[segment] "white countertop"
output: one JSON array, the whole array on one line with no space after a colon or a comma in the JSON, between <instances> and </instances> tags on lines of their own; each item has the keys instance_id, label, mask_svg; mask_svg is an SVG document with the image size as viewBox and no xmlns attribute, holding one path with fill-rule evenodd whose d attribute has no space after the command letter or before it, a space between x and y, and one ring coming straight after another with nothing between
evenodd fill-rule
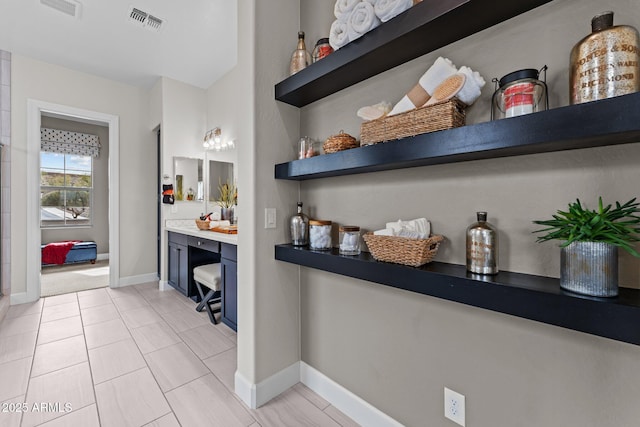
<instances>
[{"instance_id":1,"label":"white countertop","mask_svg":"<svg viewBox=\"0 0 640 427\"><path fill-rule=\"evenodd\" d=\"M230 234L198 229L194 220L166 220L165 230L196 237L220 242L229 244L236 245L238 240L237 234Z\"/></svg>"}]
</instances>

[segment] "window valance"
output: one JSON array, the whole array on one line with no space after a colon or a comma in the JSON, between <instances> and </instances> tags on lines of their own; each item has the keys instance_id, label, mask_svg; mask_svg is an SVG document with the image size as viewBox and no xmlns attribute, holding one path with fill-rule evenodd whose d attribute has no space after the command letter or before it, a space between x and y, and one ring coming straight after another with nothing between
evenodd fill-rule
<instances>
[{"instance_id":1,"label":"window valance","mask_svg":"<svg viewBox=\"0 0 640 427\"><path fill-rule=\"evenodd\" d=\"M99 137L96 135L45 128L41 128L41 150L44 151L65 154L73 154L87 156L98 157L100 146Z\"/></svg>"}]
</instances>

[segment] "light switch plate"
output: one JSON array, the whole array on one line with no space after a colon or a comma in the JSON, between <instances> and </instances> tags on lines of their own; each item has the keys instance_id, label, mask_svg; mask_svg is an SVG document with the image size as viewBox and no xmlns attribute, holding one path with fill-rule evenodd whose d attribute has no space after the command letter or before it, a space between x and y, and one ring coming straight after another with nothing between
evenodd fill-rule
<instances>
[{"instance_id":1,"label":"light switch plate","mask_svg":"<svg viewBox=\"0 0 640 427\"><path fill-rule=\"evenodd\" d=\"M276 227L276 209L274 208L265 208L265 229L275 229Z\"/></svg>"}]
</instances>

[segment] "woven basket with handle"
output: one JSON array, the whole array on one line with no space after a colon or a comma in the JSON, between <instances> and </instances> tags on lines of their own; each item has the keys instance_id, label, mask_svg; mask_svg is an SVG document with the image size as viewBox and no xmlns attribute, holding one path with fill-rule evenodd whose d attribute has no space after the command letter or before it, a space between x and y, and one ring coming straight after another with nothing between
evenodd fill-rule
<instances>
[{"instance_id":1,"label":"woven basket with handle","mask_svg":"<svg viewBox=\"0 0 640 427\"><path fill-rule=\"evenodd\" d=\"M447 101L419 108L395 115L361 123L361 145L368 145L414 136L425 133L448 129L465 125L465 105L455 97Z\"/></svg>"},{"instance_id":2,"label":"woven basket with handle","mask_svg":"<svg viewBox=\"0 0 640 427\"><path fill-rule=\"evenodd\" d=\"M372 233L366 233L363 237L372 255L375 260L400 264L416 267L423 265L431 261L437 253L440 244L445 238L440 235L432 235L426 239L413 239L404 237L375 235Z\"/></svg>"}]
</instances>

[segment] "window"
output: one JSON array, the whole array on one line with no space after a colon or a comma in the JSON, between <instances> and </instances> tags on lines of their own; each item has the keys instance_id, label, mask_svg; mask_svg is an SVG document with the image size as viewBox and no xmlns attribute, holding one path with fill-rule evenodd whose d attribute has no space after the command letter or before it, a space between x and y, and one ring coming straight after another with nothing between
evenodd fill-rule
<instances>
[{"instance_id":1,"label":"window","mask_svg":"<svg viewBox=\"0 0 640 427\"><path fill-rule=\"evenodd\" d=\"M92 169L93 165L91 156L72 154L66 154L41 151L41 180L40 184L41 194L41 227L68 227L91 226L91 211L93 195L93 188Z\"/></svg>"}]
</instances>

